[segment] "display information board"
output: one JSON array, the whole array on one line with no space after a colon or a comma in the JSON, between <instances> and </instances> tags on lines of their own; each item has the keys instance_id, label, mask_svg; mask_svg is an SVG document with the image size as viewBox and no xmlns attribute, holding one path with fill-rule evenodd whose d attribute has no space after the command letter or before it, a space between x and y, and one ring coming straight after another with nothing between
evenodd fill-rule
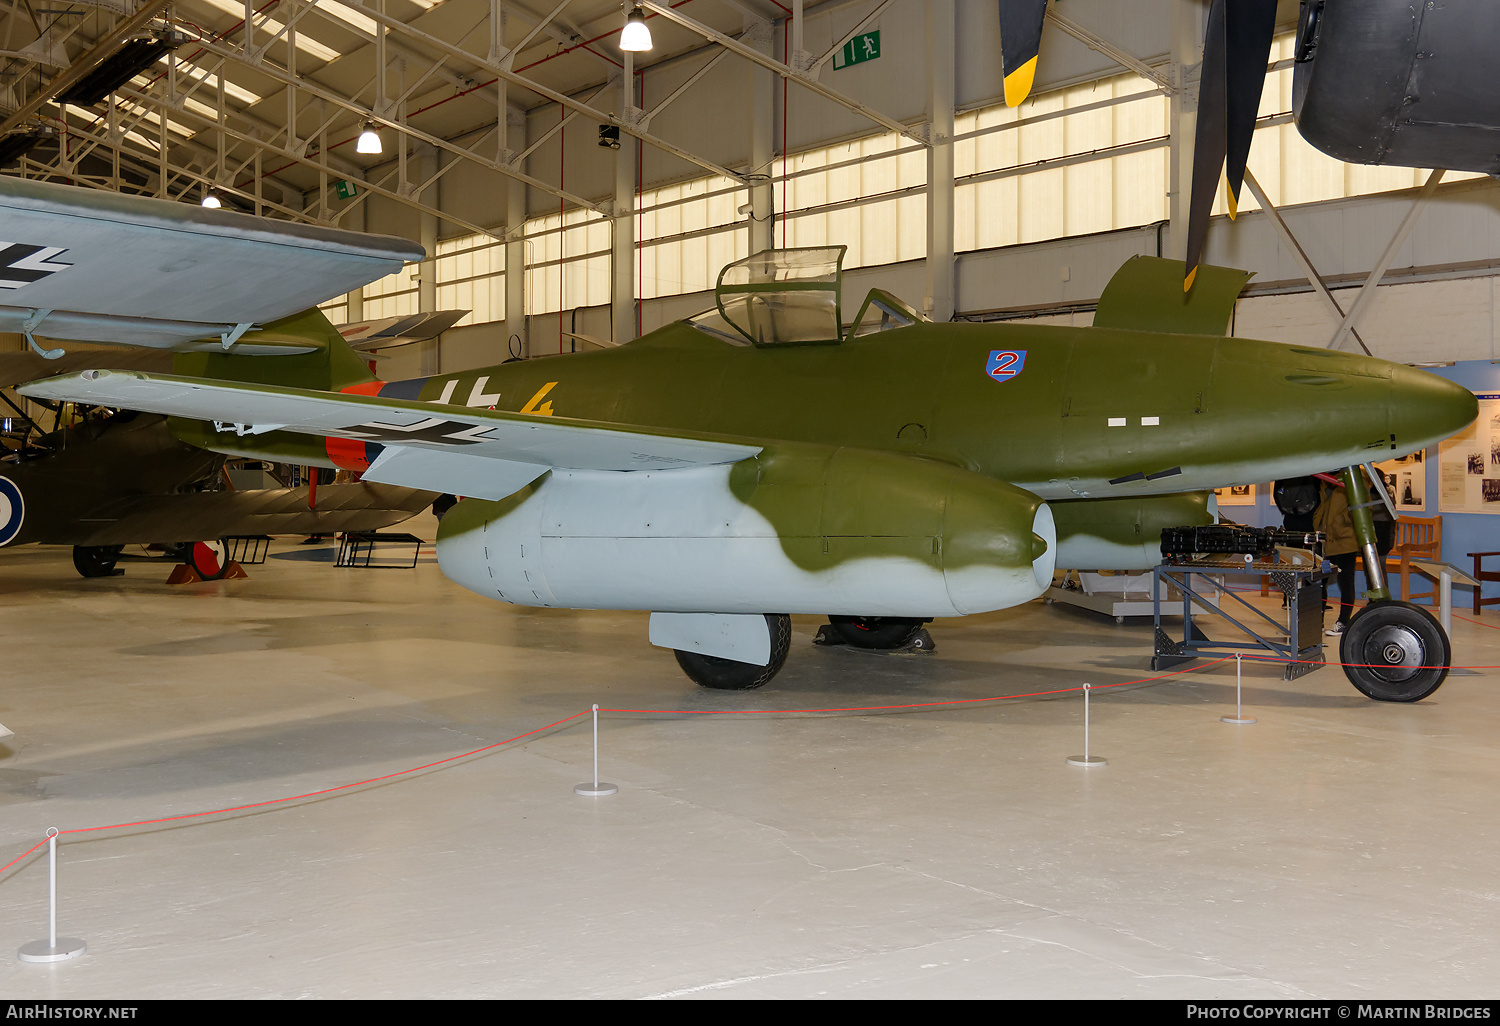
<instances>
[{"instance_id":1,"label":"display information board","mask_svg":"<svg viewBox=\"0 0 1500 1026\"><path fill-rule=\"evenodd\" d=\"M1500 513L1500 394L1477 394L1479 415L1465 432L1439 443L1439 510L1444 513Z\"/></svg>"},{"instance_id":2,"label":"display information board","mask_svg":"<svg viewBox=\"0 0 1500 1026\"><path fill-rule=\"evenodd\" d=\"M1427 449L1419 451L1397 459L1373 464L1384 476L1388 491L1396 505L1397 512L1426 512L1426 469Z\"/></svg>"},{"instance_id":3,"label":"display information board","mask_svg":"<svg viewBox=\"0 0 1500 1026\"><path fill-rule=\"evenodd\" d=\"M1242 485L1223 488L1214 490L1219 506L1246 506L1255 505L1256 499L1257 485Z\"/></svg>"}]
</instances>

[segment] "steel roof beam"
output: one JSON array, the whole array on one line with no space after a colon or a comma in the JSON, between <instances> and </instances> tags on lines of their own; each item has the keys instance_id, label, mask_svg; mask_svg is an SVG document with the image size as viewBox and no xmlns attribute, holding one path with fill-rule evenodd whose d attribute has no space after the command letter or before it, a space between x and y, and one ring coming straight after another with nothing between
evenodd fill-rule
<instances>
[{"instance_id":1,"label":"steel roof beam","mask_svg":"<svg viewBox=\"0 0 1500 1026\"><path fill-rule=\"evenodd\" d=\"M1106 40L1049 7L1046 13L1046 20L1082 43L1151 82L1160 92L1168 96L1173 95L1177 90L1168 76L1115 46Z\"/></svg>"},{"instance_id":2,"label":"steel roof beam","mask_svg":"<svg viewBox=\"0 0 1500 1026\"><path fill-rule=\"evenodd\" d=\"M930 145L922 132L874 110L855 100L725 34L684 15L667 5L651 0L638 0L640 5L725 48L791 81L795 81L811 91L894 132L909 138L925 146Z\"/></svg>"},{"instance_id":3,"label":"steel roof beam","mask_svg":"<svg viewBox=\"0 0 1500 1026\"><path fill-rule=\"evenodd\" d=\"M602 213L601 208L592 201L560 189L495 160L473 152L439 137L411 127L407 122L361 105L305 78L297 78L268 61L252 64L260 73L353 112L363 120L375 121L413 139L424 142L491 169L572 204ZM236 50L214 43L204 42L204 48L229 59L251 63L250 59Z\"/></svg>"},{"instance_id":4,"label":"steel roof beam","mask_svg":"<svg viewBox=\"0 0 1500 1026\"><path fill-rule=\"evenodd\" d=\"M375 20L441 51L446 52L483 68L506 82L519 86L601 123L614 125L624 132L646 143L714 173L737 180L743 180L741 174L707 160L653 135L617 115L595 109L564 94L511 71L499 64L400 22L358 0L340 0L344 5L365 14ZM591 204L589 209L598 209Z\"/></svg>"},{"instance_id":5,"label":"steel roof beam","mask_svg":"<svg viewBox=\"0 0 1500 1026\"><path fill-rule=\"evenodd\" d=\"M144 116L115 107L117 115L127 122L124 126L117 125L118 141L112 143L109 131L101 138L64 121L66 131L89 138L96 145L106 145L123 152L127 133L131 131L146 131ZM201 159L217 156L217 151L194 138L169 140L169 149L176 147L185 148ZM151 100L139 104L159 118L165 118L167 113L180 114L183 110L151 97ZM267 176L266 180L272 183L283 196L290 194L301 194L301 188L278 177ZM156 161L158 154L144 155Z\"/></svg>"},{"instance_id":6,"label":"steel roof beam","mask_svg":"<svg viewBox=\"0 0 1500 1026\"><path fill-rule=\"evenodd\" d=\"M140 10L130 17L121 21L75 61L68 69L57 76L20 106L0 124L0 135L4 135L35 114L43 104L85 77L101 61L108 56L129 36L145 27L166 8L171 0L147 0Z\"/></svg>"},{"instance_id":7,"label":"steel roof beam","mask_svg":"<svg viewBox=\"0 0 1500 1026\"><path fill-rule=\"evenodd\" d=\"M483 228L403 195L398 191L385 188L362 177L351 177L328 165L305 155L299 155L287 149L254 139L225 126L220 126L220 130L232 137L259 147L265 152L277 154L317 170L328 172L350 181L362 188L424 213L430 214L474 233L502 239L504 230ZM137 102L148 102L151 98L142 96L132 90L126 93ZM207 118L194 112L184 112L185 116L211 123Z\"/></svg>"}]
</instances>

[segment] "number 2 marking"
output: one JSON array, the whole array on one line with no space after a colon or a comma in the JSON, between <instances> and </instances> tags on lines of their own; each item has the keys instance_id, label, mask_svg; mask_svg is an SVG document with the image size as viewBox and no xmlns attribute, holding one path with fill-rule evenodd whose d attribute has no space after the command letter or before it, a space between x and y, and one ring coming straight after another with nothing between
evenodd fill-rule
<instances>
[{"instance_id":1,"label":"number 2 marking","mask_svg":"<svg viewBox=\"0 0 1500 1026\"><path fill-rule=\"evenodd\" d=\"M991 351L986 372L996 381L1006 381L1016 376L1023 370L1026 355L1026 351Z\"/></svg>"}]
</instances>

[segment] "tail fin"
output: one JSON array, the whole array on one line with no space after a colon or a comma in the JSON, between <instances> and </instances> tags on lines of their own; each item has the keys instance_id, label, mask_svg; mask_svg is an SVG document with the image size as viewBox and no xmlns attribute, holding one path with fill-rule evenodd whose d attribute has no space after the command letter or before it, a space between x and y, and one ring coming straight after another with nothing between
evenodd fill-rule
<instances>
[{"instance_id":1,"label":"tail fin","mask_svg":"<svg viewBox=\"0 0 1500 1026\"><path fill-rule=\"evenodd\" d=\"M1195 286L1188 294L1183 291L1184 261L1135 255L1117 270L1101 295L1093 322L1094 327L1187 334L1225 335L1229 332L1236 300L1253 272L1204 264L1199 266Z\"/></svg>"},{"instance_id":2,"label":"tail fin","mask_svg":"<svg viewBox=\"0 0 1500 1026\"><path fill-rule=\"evenodd\" d=\"M319 309L311 308L245 333L236 344L270 343L295 349L295 355L241 355L234 351L178 353L174 358L173 372L180 375L335 391L376 379L365 362L348 344Z\"/></svg>"}]
</instances>

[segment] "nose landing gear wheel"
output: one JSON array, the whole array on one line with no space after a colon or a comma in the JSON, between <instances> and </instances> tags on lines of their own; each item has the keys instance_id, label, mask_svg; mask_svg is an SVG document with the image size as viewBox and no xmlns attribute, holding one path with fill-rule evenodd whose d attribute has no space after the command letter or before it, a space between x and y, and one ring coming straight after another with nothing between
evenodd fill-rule
<instances>
[{"instance_id":1,"label":"nose landing gear wheel","mask_svg":"<svg viewBox=\"0 0 1500 1026\"><path fill-rule=\"evenodd\" d=\"M765 614L771 645L771 659L766 665L757 665L705 654L673 650L679 665L694 682L704 687L719 690L748 690L758 688L770 681L781 669L788 654L790 642L790 617L786 614Z\"/></svg>"},{"instance_id":2,"label":"nose landing gear wheel","mask_svg":"<svg viewBox=\"0 0 1500 1026\"><path fill-rule=\"evenodd\" d=\"M1417 702L1432 694L1445 681L1451 662L1451 649L1448 638L1432 615L1422 608L1407 602L1389 601L1369 604L1354 617L1341 639L1340 656L1347 677L1356 689L1374 700L1396 702Z\"/></svg>"}]
</instances>

